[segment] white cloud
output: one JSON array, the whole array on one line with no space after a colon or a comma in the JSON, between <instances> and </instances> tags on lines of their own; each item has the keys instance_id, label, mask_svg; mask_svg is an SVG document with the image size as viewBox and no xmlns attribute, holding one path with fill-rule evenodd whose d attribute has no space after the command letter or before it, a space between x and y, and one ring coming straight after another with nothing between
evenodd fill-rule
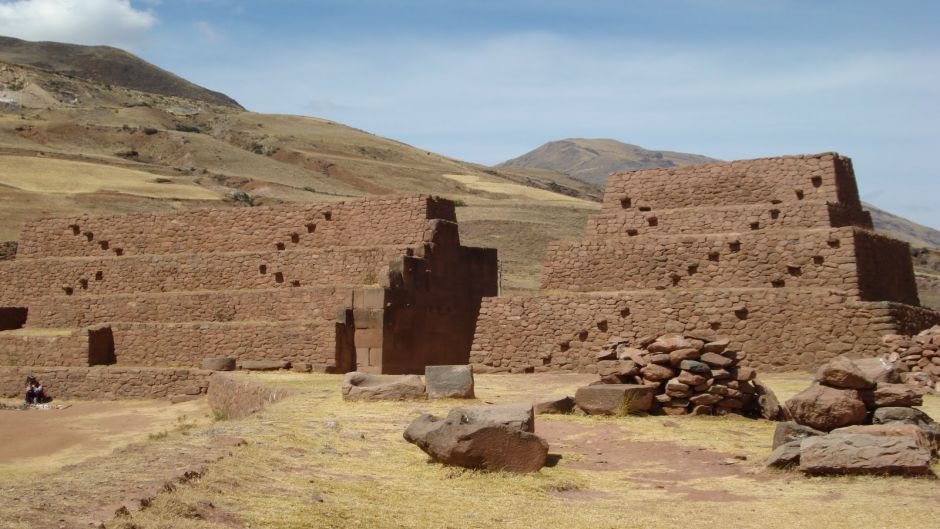
<instances>
[{"instance_id":1,"label":"white cloud","mask_svg":"<svg viewBox=\"0 0 940 529\"><path fill-rule=\"evenodd\" d=\"M206 39L210 41L216 41L221 39L221 35L219 31L213 25L208 22L204 21L199 21L194 23L195 29Z\"/></svg>"},{"instance_id":2,"label":"white cloud","mask_svg":"<svg viewBox=\"0 0 940 529\"><path fill-rule=\"evenodd\" d=\"M134 8L128 0L16 0L0 2L0 34L30 40L55 41L84 44L105 44L129 47L142 40L143 34L158 21L152 12Z\"/></svg>"}]
</instances>

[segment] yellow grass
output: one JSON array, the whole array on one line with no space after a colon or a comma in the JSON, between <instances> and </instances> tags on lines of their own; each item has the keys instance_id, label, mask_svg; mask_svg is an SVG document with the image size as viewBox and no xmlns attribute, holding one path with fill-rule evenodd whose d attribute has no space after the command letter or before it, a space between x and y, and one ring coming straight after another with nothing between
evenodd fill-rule
<instances>
[{"instance_id":1,"label":"yellow grass","mask_svg":"<svg viewBox=\"0 0 940 529\"><path fill-rule=\"evenodd\" d=\"M72 328L21 328L23 329L8 330L0 332L0 336L36 336L43 337L64 336L68 336L74 333L78 329Z\"/></svg>"},{"instance_id":2,"label":"yellow grass","mask_svg":"<svg viewBox=\"0 0 940 529\"><path fill-rule=\"evenodd\" d=\"M497 182L483 179L480 175L470 174L444 174L443 177L459 182L471 190L508 195L515 197L544 202L549 202L562 205L582 205L589 208L595 208L597 204L589 201L523 185L501 181Z\"/></svg>"},{"instance_id":3,"label":"yellow grass","mask_svg":"<svg viewBox=\"0 0 940 529\"><path fill-rule=\"evenodd\" d=\"M153 174L129 169L75 161L16 156L0 156L0 184L26 191L63 194L73 194L113 192L145 197L173 199L200 200L221 200L219 195L208 190L192 184L172 183L155 183Z\"/></svg>"},{"instance_id":4,"label":"yellow grass","mask_svg":"<svg viewBox=\"0 0 940 529\"><path fill-rule=\"evenodd\" d=\"M159 497L151 508L125 521L124 527L155 528L210 528L224 525L186 515L201 501L212 501L217 512L229 511L252 527L281 528L325 527L404 528L506 528L715 527L763 528L922 527L933 518L940 487L934 480L878 477L806 478L797 473L770 472L761 465L769 450L774 423L736 418L711 418L539 416L538 420L583 426L582 432L553 445L550 451L562 455L559 465L528 475L477 472L445 467L431 462L423 452L401 439L402 431L413 418L424 412L443 414L459 401L388 403L347 403L340 400L338 375L251 375L252 379L295 389L292 397L242 422L252 434L248 445L213 468L198 482ZM572 467L587 456L582 441L600 428L611 429L625 440L669 443L693 453L704 450L748 458L728 460L741 472L717 477L681 479L683 459L619 468L613 459L609 469L588 470ZM545 380L532 376L477 376L477 394L482 402L509 402L537 394L567 393L583 382L577 379L552 378ZM658 470L678 472L680 479L649 478ZM940 412L940 398L929 397L927 409ZM788 377L781 386L796 385Z\"/></svg>"}]
</instances>

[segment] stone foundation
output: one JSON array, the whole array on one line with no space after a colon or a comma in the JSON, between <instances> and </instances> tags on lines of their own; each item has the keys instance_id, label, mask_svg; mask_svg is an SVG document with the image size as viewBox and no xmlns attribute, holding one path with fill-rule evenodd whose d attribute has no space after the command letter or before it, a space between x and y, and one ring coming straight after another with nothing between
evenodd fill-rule
<instances>
[{"instance_id":1,"label":"stone foundation","mask_svg":"<svg viewBox=\"0 0 940 529\"><path fill-rule=\"evenodd\" d=\"M28 375L36 376L44 385L48 394L57 399L113 400L118 399L159 399L186 396L196 397L206 393L213 372L193 369L93 367L51 367L20 366L16 367L0 367L0 396L7 398L22 398L25 393L25 380Z\"/></svg>"}]
</instances>

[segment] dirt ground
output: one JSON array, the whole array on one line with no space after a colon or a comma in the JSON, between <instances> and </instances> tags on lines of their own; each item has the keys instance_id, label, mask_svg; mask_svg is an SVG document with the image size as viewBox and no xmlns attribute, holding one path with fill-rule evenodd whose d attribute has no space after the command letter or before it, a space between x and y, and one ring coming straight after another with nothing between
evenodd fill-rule
<instances>
[{"instance_id":1,"label":"dirt ground","mask_svg":"<svg viewBox=\"0 0 940 529\"><path fill-rule=\"evenodd\" d=\"M53 404L69 406L63 409L0 410L0 476L12 473L35 472L49 469L67 462L73 464L95 456L106 454L131 442L175 428L183 421L205 417L209 411L204 399L175 404L164 401L119 401L103 402L57 401ZM5 404L19 404L18 401L7 400Z\"/></svg>"},{"instance_id":2,"label":"dirt ground","mask_svg":"<svg viewBox=\"0 0 940 529\"><path fill-rule=\"evenodd\" d=\"M315 374L251 374L253 380L291 389L291 397L243 420L213 422L171 430L166 437L139 442L102 457L40 475L42 486L25 485L0 473L0 527L87 527L88 520L103 520L107 528L175 528L179 529L341 527L396 528L581 528L694 526L700 528L932 527L940 491L938 479L880 477L804 478L801 474L766 470L762 463L769 452L774 423L733 417L636 417L538 416L535 430L548 441L555 464L530 475L476 472L440 466L401 438L405 426L421 413L444 414L463 400L380 403L344 403L340 397L340 376ZM594 377L587 375L478 375L476 403L518 402L549 395L568 395ZM782 400L809 384L806 374L765 376ZM930 396L923 410L940 417L940 397ZM40 507L23 505L21 498L38 494L45 499ZM108 520L122 505L128 512ZM245 442L231 443L232 435Z\"/></svg>"}]
</instances>

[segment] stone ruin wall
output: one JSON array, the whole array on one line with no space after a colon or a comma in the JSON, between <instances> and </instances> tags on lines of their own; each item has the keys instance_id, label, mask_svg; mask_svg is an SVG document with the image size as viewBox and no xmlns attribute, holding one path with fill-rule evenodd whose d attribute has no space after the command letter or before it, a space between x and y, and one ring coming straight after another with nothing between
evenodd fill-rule
<instances>
[{"instance_id":1,"label":"stone ruin wall","mask_svg":"<svg viewBox=\"0 0 940 529\"><path fill-rule=\"evenodd\" d=\"M467 362L481 296L496 294L496 250L461 247L452 202L434 197L406 196L325 204L189 211L182 213L44 219L25 225L17 259L0 263L0 367L0 371L17 371L26 366L39 368L104 366L133 377L137 368L196 367L206 357L233 357L240 360L285 360L321 371L369 370L379 372L420 372L427 363ZM107 329L108 344L99 345L98 329Z\"/></svg>"},{"instance_id":2,"label":"stone ruin wall","mask_svg":"<svg viewBox=\"0 0 940 529\"><path fill-rule=\"evenodd\" d=\"M0 261L11 260L16 257L18 244L16 241L6 241L4 242L0 242Z\"/></svg>"},{"instance_id":3,"label":"stone ruin wall","mask_svg":"<svg viewBox=\"0 0 940 529\"><path fill-rule=\"evenodd\" d=\"M765 370L783 371L810 368L842 353L877 354L883 335L918 330L940 322L940 314L920 308L907 244L872 233L870 215L861 208L849 159L831 153L630 172L610 175L602 212L589 220L584 240L553 242L547 250L541 292L537 295L484 299L470 360L479 372L594 371L595 355L612 337L634 339L667 332L730 336L733 348L747 353L746 365Z\"/></svg>"},{"instance_id":4,"label":"stone ruin wall","mask_svg":"<svg viewBox=\"0 0 940 529\"><path fill-rule=\"evenodd\" d=\"M87 399L102 400L125 399L158 399L201 395L206 393L213 372L193 369L132 368L77 367L0 367L0 398L22 398L25 385L25 376L34 375L60 399Z\"/></svg>"}]
</instances>

